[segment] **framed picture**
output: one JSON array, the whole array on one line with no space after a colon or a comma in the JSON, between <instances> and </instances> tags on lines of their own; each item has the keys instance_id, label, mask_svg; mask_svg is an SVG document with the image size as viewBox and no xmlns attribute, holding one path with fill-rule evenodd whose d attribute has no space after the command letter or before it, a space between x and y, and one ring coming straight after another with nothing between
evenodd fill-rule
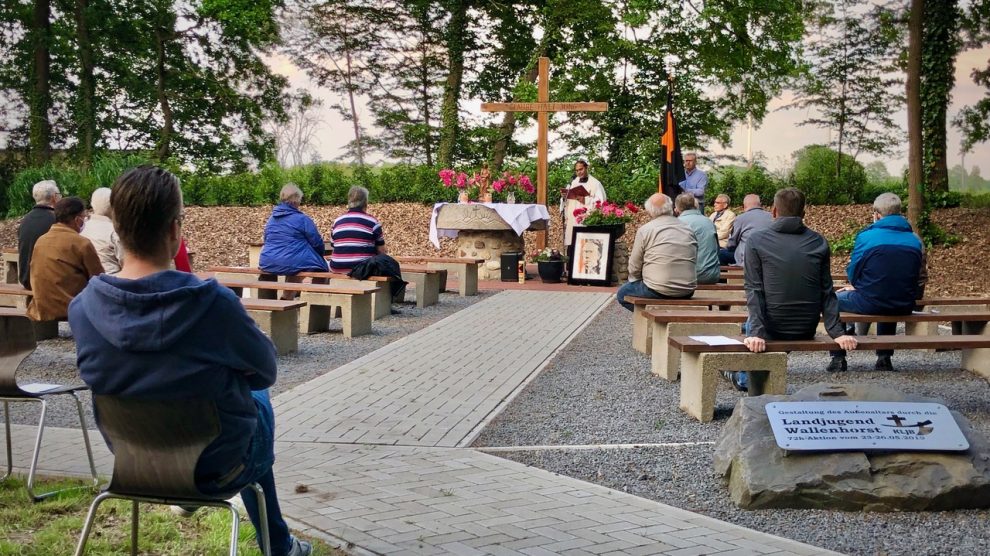
<instances>
[{"instance_id":1,"label":"framed picture","mask_svg":"<svg viewBox=\"0 0 990 556\"><path fill-rule=\"evenodd\" d=\"M568 280L568 284L610 286L610 277L612 273L613 255L615 244L615 235L608 230L598 229L592 227L574 227L572 234L573 255L570 259L570 264Z\"/></svg>"}]
</instances>

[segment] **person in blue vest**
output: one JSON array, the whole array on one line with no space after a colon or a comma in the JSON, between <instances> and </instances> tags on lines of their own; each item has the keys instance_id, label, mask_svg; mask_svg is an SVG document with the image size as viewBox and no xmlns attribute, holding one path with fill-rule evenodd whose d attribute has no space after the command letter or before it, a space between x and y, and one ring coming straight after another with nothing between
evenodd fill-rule
<instances>
[{"instance_id":1,"label":"person in blue vest","mask_svg":"<svg viewBox=\"0 0 990 556\"><path fill-rule=\"evenodd\" d=\"M889 315L909 315L914 309L916 300L921 297L920 292L923 261L923 247L921 241L913 231L907 219L902 216L902 201L895 193L883 193L875 199L872 209L873 223L857 235L847 272L850 285L837 292L840 311L864 314ZM894 371L891 359L894 350L878 350L875 371ZM832 359L827 370L831 372L842 372L848 369L844 350L832 351ZM877 323L877 335L893 335L896 330L896 322L884 323Z\"/></svg>"}]
</instances>

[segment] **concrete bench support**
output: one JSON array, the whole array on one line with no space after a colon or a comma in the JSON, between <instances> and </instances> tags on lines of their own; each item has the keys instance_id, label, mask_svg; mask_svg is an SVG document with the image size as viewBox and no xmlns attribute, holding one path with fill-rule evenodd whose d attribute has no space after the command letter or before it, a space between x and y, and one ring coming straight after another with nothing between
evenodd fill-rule
<instances>
[{"instance_id":1,"label":"concrete bench support","mask_svg":"<svg viewBox=\"0 0 990 556\"><path fill-rule=\"evenodd\" d=\"M433 269L445 270L448 272L455 272L458 277L458 291L460 296L473 296L478 294L478 264L474 263L452 263L428 262L427 267ZM446 290L446 284L443 284L443 290Z\"/></svg>"},{"instance_id":2,"label":"concrete bench support","mask_svg":"<svg viewBox=\"0 0 990 556\"><path fill-rule=\"evenodd\" d=\"M965 349L961 350L962 357L961 360L961 368L974 373L986 379L990 379L990 348L976 348L972 349Z\"/></svg>"},{"instance_id":3,"label":"concrete bench support","mask_svg":"<svg viewBox=\"0 0 990 556\"><path fill-rule=\"evenodd\" d=\"M662 308L666 310L708 310L709 306L704 304L695 306L687 305L682 305L670 306L658 302L656 305L634 304L632 320L633 326L633 348L646 355L651 355L655 344L652 340L653 332L653 328L650 321L645 315L645 311L654 308Z\"/></svg>"},{"instance_id":4,"label":"concrete bench support","mask_svg":"<svg viewBox=\"0 0 990 556\"><path fill-rule=\"evenodd\" d=\"M680 370L680 351L670 348L668 341L669 336L716 335L737 335L740 331L740 325L724 323L670 323L653 321L652 326L652 346L651 365L653 374L672 382L677 381Z\"/></svg>"},{"instance_id":5,"label":"concrete bench support","mask_svg":"<svg viewBox=\"0 0 990 556\"><path fill-rule=\"evenodd\" d=\"M379 282L343 279L331 279L328 284L346 287L356 285L368 286L380 288L372 295L372 306L373 320L377 320L391 315L391 306L393 302L391 292L390 282Z\"/></svg>"},{"instance_id":6,"label":"concrete bench support","mask_svg":"<svg viewBox=\"0 0 990 556\"><path fill-rule=\"evenodd\" d=\"M766 394L786 394L787 353L779 352L753 353L688 353L680 353L681 385L680 408L691 416L702 422L710 422L714 416L715 396L721 370L749 371L749 391L751 396Z\"/></svg>"},{"instance_id":7,"label":"concrete bench support","mask_svg":"<svg viewBox=\"0 0 990 556\"><path fill-rule=\"evenodd\" d=\"M416 304L418 308L422 308L436 304L439 299L439 281L440 277L438 272L419 272L402 270L402 279L415 285L416 297Z\"/></svg>"},{"instance_id":8,"label":"concrete bench support","mask_svg":"<svg viewBox=\"0 0 990 556\"><path fill-rule=\"evenodd\" d=\"M283 355L298 351L298 329L299 309L291 309L282 311L248 310L249 314L254 320L262 331L270 337L276 349L277 354Z\"/></svg>"},{"instance_id":9,"label":"concrete bench support","mask_svg":"<svg viewBox=\"0 0 990 556\"><path fill-rule=\"evenodd\" d=\"M300 300L308 302L306 306L300 309L298 320L300 333L306 335L329 330L329 318L336 317L339 311L344 336L349 338L371 333L372 329L372 292L361 294L332 294L308 292L301 292Z\"/></svg>"}]
</instances>

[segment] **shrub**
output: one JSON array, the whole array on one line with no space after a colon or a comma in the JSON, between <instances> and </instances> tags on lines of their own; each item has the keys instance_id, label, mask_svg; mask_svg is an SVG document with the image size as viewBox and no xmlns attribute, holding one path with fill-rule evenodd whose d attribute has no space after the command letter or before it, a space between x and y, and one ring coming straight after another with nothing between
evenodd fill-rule
<instances>
[{"instance_id":1,"label":"shrub","mask_svg":"<svg viewBox=\"0 0 990 556\"><path fill-rule=\"evenodd\" d=\"M111 186L118 176L128 169L148 162L147 158L136 155L108 154L97 157L89 168L73 163L53 162L41 167L29 167L17 172L7 192L7 216L12 217L22 215L35 206L31 193L34 184L45 179L55 180L64 196L78 196L88 203L93 191L98 188Z\"/></svg>"},{"instance_id":2,"label":"shrub","mask_svg":"<svg viewBox=\"0 0 990 556\"><path fill-rule=\"evenodd\" d=\"M759 165L754 165L748 168L732 166L720 168L710 176L710 184L706 194L706 205L711 206L716 196L723 193L729 195L733 205L741 205L744 195L754 193L759 195L764 204L770 204L776 191L786 186L783 182L770 174L766 169Z\"/></svg>"},{"instance_id":3,"label":"shrub","mask_svg":"<svg viewBox=\"0 0 990 556\"><path fill-rule=\"evenodd\" d=\"M824 146L814 145L800 149L793 154L796 160L791 180L794 185L805 193L809 204L851 204L862 198L862 192L866 184L866 174L863 166L848 155L842 154L840 160L840 177L836 180L836 165L838 154L835 150Z\"/></svg>"}]
</instances>

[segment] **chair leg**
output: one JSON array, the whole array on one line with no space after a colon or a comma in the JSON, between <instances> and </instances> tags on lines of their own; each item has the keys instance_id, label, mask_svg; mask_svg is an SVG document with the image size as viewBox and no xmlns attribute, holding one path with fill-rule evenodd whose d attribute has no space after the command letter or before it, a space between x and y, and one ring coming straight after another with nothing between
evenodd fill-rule
<instances>
[{"instance_id":1,"label":"chair leg","mask_svg":"<svg viewBox=\"0 0 990 556\"><path fill-rule=\"evenodd\" d=\"M36 471L47 413L47 402L43 399L38 399L42 407L38 425L34 449L26 487L29 495L33 502L37 502L54 494L56 491L40 495L35 495L33 491L33 484Z\"/></svg>"},{"instance_id":2,"label":"chair leg","mask_svg":"<svg viewBox=\"0 0 990 556\"><path fill-rule=\"evenodd\" d=\"M239 515L237 509L231 504L227 504L228 507L232 515L231 534L230 539L229 556L237 556L238 551L239 529Z\"/></svg>"},{"instance_id":3,"label":"chair leg","mask_svg":"<svg viewBox=\"0 0 990 556\"><path fill-rule=\"evenodd\" d=\"M10 420L9 402L3 401L5 420L6 442L6 457L7 469L3 477L0 477L0 481L6 480L12 473L12 444Z\"/></svg>"},{"instance_id":4,"label":"chair leg","mask_svg":"<svg viewBox=\"0 0 990 556\"><path fill-rule=\"evenodd\" d=\"M95 489L99 484L99 479L96 468L90 441L82 403L76 392L70 392L77 406L84 442L93 480L93 488Z\"/></svg>"},{"instance_id":5,"label":"chair leg","mask_svg":"<svg viewBox=\"0 0 990 556\"><path fill-rule=\"evenodd\" d=\"M132 508L131 546L131 556L137 556L138 552L139 517L139 504L137 500L132 500Z\"/></svg>"},{"instance_id":6,"label":"chair leg","mask_svg":"<svg viewBox=\"0 0 990 556\"><path fill-rule=\"evenodd\" d=\"M252 483L250 486L255 492L258 503L258 509L259 519L261 526L261 530L255 533L260 535L261 541L262 552L264 556L271 556L270 534L268 524L267 508L262 487L257 483Z\"/></svg>"},{"instance_id":7,"label":"chair leg","mask_svg":"<svg viewBox=\"0 0 990 556\"><path fill-rule=\"evenodd\" d=\"M110 493L102 493L97 496L91 504L75 553L75 556L82 556L85 550L85 547L94 522L96 513L99 505L106 499L112 496Z\"/></svg>"}]
</instances>

